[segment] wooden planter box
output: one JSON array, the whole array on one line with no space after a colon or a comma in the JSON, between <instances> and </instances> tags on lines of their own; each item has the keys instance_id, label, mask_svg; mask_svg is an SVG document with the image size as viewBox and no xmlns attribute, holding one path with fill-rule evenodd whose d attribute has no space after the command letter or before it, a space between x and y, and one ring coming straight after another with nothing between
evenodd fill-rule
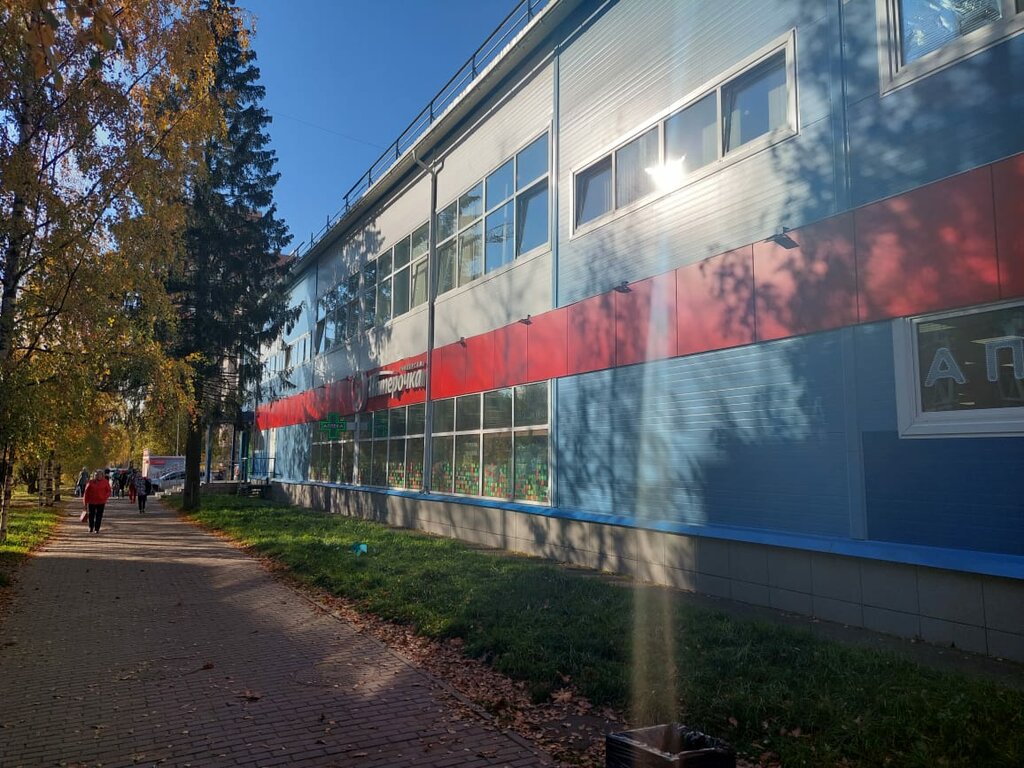
<instances>
[{"instance_id":1,"label":"wooden planter box","mask_svg":"<svg viewBox=\"0 0 1024 768\"><path fill-rule=\"evenodd\" d=\"M735 751L725 742L679 724L672 723L606 735L606 768L736 768Z\"/></svg>"}]
</instances>

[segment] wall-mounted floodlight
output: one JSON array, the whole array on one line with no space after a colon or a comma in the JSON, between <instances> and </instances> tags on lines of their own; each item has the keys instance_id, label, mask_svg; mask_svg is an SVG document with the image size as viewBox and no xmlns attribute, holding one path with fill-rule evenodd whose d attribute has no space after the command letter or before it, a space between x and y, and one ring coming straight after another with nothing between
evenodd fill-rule
<instances>
[{"instance_id":1,"label":"wall-mounted floodlight","mask_svg":"<svg viewBox=\"0 0 1024 768\"><path fill-rule=\"evenodd\" d=\"M630 292L629 281L624 280L612 288L617 292L624 293Z\"/></svg>"},{"instance_id":2,"label":"wall-mounted floodlight","mask_svg":"<svg viewBox=\"0 0 1024 768\"><path fill-rule=\"evenodd\" d=\"M460 337L458 343L463 346L467 346L467 343L465 337L463 336L464 337Z\"/></svg>"},{"instance_id":3,"label":"wall-mounted floodlight","mask_svg":"<svg viewBox=\"0 0 1024 768\"><path fill-rule=\"evenodd\" d=\"M529 314L517 321L525 325L529 325L532 324L532 318L530 314Z\"/></svg>"},{"instance_id":4,"label":"wall-mounted floodlight","mask_svg":"<svg viewBox=\"0 0 1024 768\"><path fill-rule=\"evenodd\" d=\"M799 247L799 243L794 240L788 233L791 228L783 226L780 232L771 236L766 239L786 249L794 249Z\"/></svg>"}]
</instances>

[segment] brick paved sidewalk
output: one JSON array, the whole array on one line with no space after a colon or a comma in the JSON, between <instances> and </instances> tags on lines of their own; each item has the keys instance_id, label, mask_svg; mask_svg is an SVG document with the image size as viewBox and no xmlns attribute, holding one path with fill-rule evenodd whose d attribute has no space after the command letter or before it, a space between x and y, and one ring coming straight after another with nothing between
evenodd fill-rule
<instances>
[{"instance_id":1,"label":"brick paved sidewalk","mask_svg":"<svg viewBox=\"0 0 1024 768\"><path fill-rule=\"evenodd\" d=\"M516 737L502 733L466 708L447 686L416 669L383 645L324 613L269 576L254 560L185 522L153 500L143 517L124 499L109 503L100 534L90 534L72 505L54 540L23 568L8 612L0 618L0 767L23 766L413 766L422 767L551 765L550 760Z\"/></svg>"}]
</instances>

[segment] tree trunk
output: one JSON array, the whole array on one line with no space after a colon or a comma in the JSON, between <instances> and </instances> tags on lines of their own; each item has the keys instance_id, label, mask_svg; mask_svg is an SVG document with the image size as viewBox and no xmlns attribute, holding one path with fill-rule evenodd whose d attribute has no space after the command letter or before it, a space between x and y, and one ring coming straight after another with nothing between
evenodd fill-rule
<instances>
[{"instance_id":1,"label":"tree trunk","mask_svg":"<svg viewBox=\"0 0 1024 768\"><path fill-rule=\"evenodd\" d=\"M203 425L200 419L190 419L187 428L185 451L185 480L183 494L183 509L187 511L198 511L200 500L200 465L202 453L203 433Z\"/></svg>"},{"instance_id":2,"label":"tree trunk","mask_svg":"<svg viewBox=\"0 0 1024 768\"><path fill-rule=\"evenodd\" d=\"M15 332L15 314L23 258L27 256L25 252L30 240L32 226L28 216L26 201L32 197L26 189L27 181L23 179L16 184L12 179L9 191L13 193L10 219L7 226L8 233L7 244L2 263L2 290L0 294L0 372L6 366L12 354ZM32 115L34 103L38 93L26 69L22 72L21 85L22 100L17 111L18 131L13 153L21 161L14 164L26 173L35 169L32 159L30 141L32 130Z\"/></svg>"},{"instance_id":3,"label":"tree trunk","mask_svg":"<svg viewBox=\"0 0 1024 768\"><path fill-rule=\"evenodd\" d=\"M44 481L44 498L46 507L52 507L54 503L54 481L53 476L55 463L52 450L44 463L45 468Z\"/></svg>"},{"instance_id":4,"label":"tree trunk","mask_svg":"<svg viewBox=\"0 0 1024 768\"><path fill-rule=\"evenodd\" d=\"M10 504L10 490L14 472L14 452L12 447L5 445L0 453L0 543L7 539L8 519Z\"/></svg>"}]
</instances>

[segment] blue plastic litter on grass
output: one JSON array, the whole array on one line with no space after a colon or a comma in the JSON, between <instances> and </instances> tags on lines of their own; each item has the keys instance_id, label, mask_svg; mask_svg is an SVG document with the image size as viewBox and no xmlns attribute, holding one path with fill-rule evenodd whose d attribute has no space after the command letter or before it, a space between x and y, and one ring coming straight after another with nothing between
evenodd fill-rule
<instances>
[{"instance_id":1,"label":"blue plastic litter on grass","mask_svg":"<svg viewBox=\"0 0 1024 768\"><path fill-rule=\"evenodd\" d=\"M355 553L357 557L368 552L368 548L366 543L356 543L352 545L352 549L353 553Z\"/></svg>"}]
</instances>

